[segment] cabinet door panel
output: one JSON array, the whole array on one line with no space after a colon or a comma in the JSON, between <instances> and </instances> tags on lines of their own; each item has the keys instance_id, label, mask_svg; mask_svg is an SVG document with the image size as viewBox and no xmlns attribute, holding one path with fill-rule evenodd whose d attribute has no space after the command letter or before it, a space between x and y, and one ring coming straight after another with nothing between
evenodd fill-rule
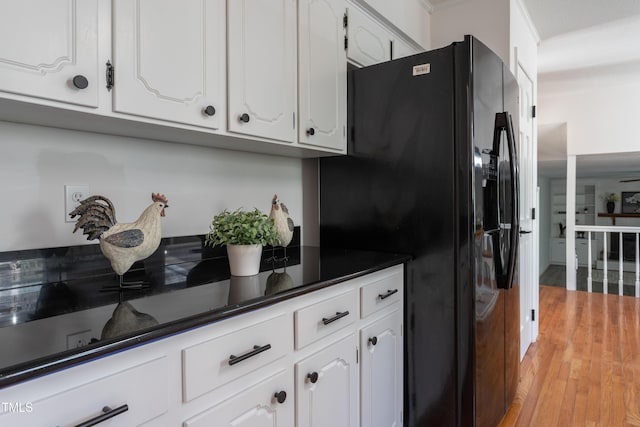
<instances>
[{"instance_id":1,"label":"cabinet door panel","mask_svg":"<svg viewBox=\"0 0 640 427\"><path fill-rule=\"evenodd\" d=\"M99 79L97 55L98 35L98 0L75 1L69 0L22 0L13 2L5 2L0 13L0 90L2 91L93 107L97 107L98 97L98 89L105 81ZM74 76L84 76L89 85L84 90L73 85Z\"/></svg>"},{"instance_id":2,"label":"cabinet door panel","mask_svg":"<svg viewBox=\"0 0 640 427\"><path fill-rule=\"evenodd\" d=\"M360 345L362 355L361 366L361 426L400 427L401 422L403 379L401 322L401 311L395 311L394 313L361 330Z\"/></svg>"},{"instance_id":3,"label":"cabinet door panel","mask_svg":"<svg viewBox=\"0 0 640 427\"><path fill-rule=\"evenodd\" d=\"M114 6L114 61L116 77L114 100L114 111L218 129L224 118L224 0L188 0L177 2L170 0L116 0ZM215 111L213 115L204 114L204 109L211 105Z\"/></svg>"},{"instance_id":4,"label":"cabinet door panel","mask_svg":"<svg viewBox=\"0 0 640 427\"><path fill-rule=\"evenodd\" d=\"M245 427L294 427L294 404L293 387L291 371L287 370L279 373L238 393L211 409L183 423L183 427L199 427L222 426ZM286 398L282 403L278 403L275 394L282 391L286 392Z\"/></svg>"},{"instance_id":5,"label":"cabinet door panel","mask_svg":"<svg viewBox=\"0 0 640 427\"><path fill-rule=\"evenodd\" d=\"M355 7L348 7L349 22L348 27L348 34L349 42L347 54L348 58L353 61L362 66L367 66L387 61L391 59L390 52L390 42L392 38L390 33L380 24L369 17L359 9Z\"/></svg>"},{"instance_id":6,"label":"cabinet door panel","mask_svg":"<svg viewBox=\"0 0 640 427\"><path fill-rule=\"evenodd\" d=\"M356 353L357 343L355 335L351 335L334 344L330 345L306 359L296 365L296 385L297 427L339 426L344 427L356 426L358 395ZM307 375L317 372L317 381L313 384Z\"/></svg>"},{"instance_id":7,"label":"cabinet door panel","mask_svg":"<svg viewBox=\"0 0 640 427\"><path fill-rule=\"evenodd\" d=\"M400 38L396 37L393 42L393 46L392 59L402 58L408 56L418 53L421 50L416 49Z\"/></svg>"},{"instance_id":8,"label":"cabinet door panel","mask_svg":"<svg viewBox=\"0 0 640 427\"><path fill-rule=\"evenodd\" d=\"M340 150L346 150L346 57L343 41L345 34L343 24L344 0L300 0L299 5L299 17L298 21L299 37L299 142L307 144Z\"/></svg>"},{"instance_id":9,"label":"cabinet door panel","mask_svg":"<svg viewBox=\"0 0 640 427\"><path fill-rule=\"evenodd\" d=\"M264 1L260 0L236 0L228 2L228 49L229 131L290 142L295 139L296 55L295 32L296 26L295 1L291 0ZM239 119L243 114L245 119Z\"/></svg>"}]
</instances>

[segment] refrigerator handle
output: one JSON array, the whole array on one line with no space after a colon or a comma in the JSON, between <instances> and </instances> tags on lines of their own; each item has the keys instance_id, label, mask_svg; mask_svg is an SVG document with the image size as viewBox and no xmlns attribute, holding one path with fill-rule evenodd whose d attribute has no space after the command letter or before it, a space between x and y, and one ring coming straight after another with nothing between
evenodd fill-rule
<instances>
[{"instance_id":1,"label":"refrigerator handle","mask_svg":"<svg viewBox=\"0 0 640 427\"><path fill-rule=\"evenodd\" d=\"M509 160L510 190L510 210L511 224L509 238L509 250L505 265L503 265L503 260L498 250L494 252L494 261L498 288L510 289L513 285L518 253L519 235L519 172L517 154L515 144L515 138L511 116L506 112L496 114L495 120L494 137L492 151L495 157L496 165L495 164L496 171L499 166L499 160L497 156L500 152L500 136L502 132L506 132L507 145ZM494 248L501 248L501 232L494 232L493 237ZM499 206L495 206L496 212L500 211ZM497 197L494 203L499 203L499 197ZM498 223L502 222L498 217ZM498 184L499 179L495 181Z\"/></svg>"}]
</instances>

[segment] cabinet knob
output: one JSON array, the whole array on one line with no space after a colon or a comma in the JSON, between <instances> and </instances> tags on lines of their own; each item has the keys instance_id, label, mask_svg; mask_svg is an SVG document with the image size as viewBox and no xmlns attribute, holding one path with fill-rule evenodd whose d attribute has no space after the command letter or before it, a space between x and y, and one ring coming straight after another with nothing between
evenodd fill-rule
<instances>
[{"instance_id":1,"label":"cabinet knob","mask_svg":"<svg viewBox=\"0 0 640 427\"><path fill-rule=\"evenodd\" d=\"M203 109L203 114L209 116L214 116L216 112L215 108L212 106L210 105Z\"/></svg>"},{"instance_id":2,"label":"cabinet knob","mask_svg":"<svg viewBox=\"0 0 640 427\"><path fill-rule=\"evenodd\" d=\"M249 114L245 113L243 113L243 114L239 116L239 121L244 123L248 123L250 121L250 117Z\"/></svg>"},{"instance_id":3,"label":"cabinet knob","mask_svg":"<svg viewBox=\"0 0 640 427\"><path fill-rule=\"evenodd\" d=\"M371 345L375 346L377 343L378 342L377 337L373 336L375 337L368 338L370 339L368 340Z\"/></svg>"},{"instance_id":4,"label":"cabinet knob","mask_svg":"<svg viewBox=\"0 0 640 427\"><path fill-rule=\"evenodd\" d=\"M313 136L315 133L315 129L312 127L306 130L306 134L309 136Z\"/></svg>"},{"instance_id":5,"label":"cabinet knob","mask_svg":"<svg viewBox=\"0 0 640 427\"><path fill-rule=\"evenodd\" d=\"M285 391L283 389L282 391L276 392L274 395L274 397L279 404L281 404L285 402L287 395Z\"/></svg>"},{"instance_id":6,"label":"cabinet knob","mask_svg":"<svg viewBox=\"0 0 640 427\"><path fill-rule=\"evenodd\" d=\"M314 371L314 372L307 374L307 378L308 378L310 382L315 384L318 380L318 373Z\"/></svg>"},{"instance_id":7,"label":"cabinet knob","mask_svg":"<svg viewBox=\"0 0 640 427\"><path fill-rule=\"evenodd\" d=\"M82 75L77 75L73 77L72 82L75 87L79 89L86 89L88 86L88 81L86 77Z\"/></svg>"}]
</instances>

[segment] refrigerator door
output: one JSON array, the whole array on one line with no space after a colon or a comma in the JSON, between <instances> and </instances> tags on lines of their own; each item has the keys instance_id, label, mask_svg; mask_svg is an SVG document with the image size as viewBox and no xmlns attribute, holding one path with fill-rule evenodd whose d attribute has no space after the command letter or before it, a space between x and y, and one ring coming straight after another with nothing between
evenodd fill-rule
<instances>
[{"instance_id":1,"label":"refrigerator door","mask_svg":"<svg viewBox=\"0 0 640 427\"><path fill-rule=\"evenodd\" d=\"M453 426L457 424L456 306L458 225L459 221L456 183L459 176L455 166L454 121L454 50L449 47L352 71L348 80L350 136L347 156L320 159L320 189L321 245L326 246L359 248L411 254L413 258L406 269L405 332L405 423L410 426Z\"/></svg>"}]
</instances>

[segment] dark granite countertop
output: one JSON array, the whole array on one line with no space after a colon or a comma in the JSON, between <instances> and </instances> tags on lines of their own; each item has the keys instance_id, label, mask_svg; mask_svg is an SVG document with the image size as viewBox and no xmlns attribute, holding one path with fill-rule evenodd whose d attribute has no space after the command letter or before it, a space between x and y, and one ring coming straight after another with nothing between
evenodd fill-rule
<instances>
[{"instance_id":1,"label":"dark granite countertop","mask_svg":"<svg viewBox=\"0 0 640 427\"><path fill-rule=\"evenodd\" d=\"M227 259L223 248L210 249L203 245L203 236L195 236L163 239L160 247L150 258L133 266L124 280L143 280L149 283L148 289L121 292L105 291L106 287L117 284L117 278L96 245L0 253L0 336L4 344L0 357L0 388L119 350L266 306L407 261L407 255L299 246L299 229L287 250L288 261L271 262L266 259L272 255L272 248L264 251L260 275L248 277L230 277ZM276 258L283 258L283 248L276 248Z\"/></svg>"}]
</instances>

